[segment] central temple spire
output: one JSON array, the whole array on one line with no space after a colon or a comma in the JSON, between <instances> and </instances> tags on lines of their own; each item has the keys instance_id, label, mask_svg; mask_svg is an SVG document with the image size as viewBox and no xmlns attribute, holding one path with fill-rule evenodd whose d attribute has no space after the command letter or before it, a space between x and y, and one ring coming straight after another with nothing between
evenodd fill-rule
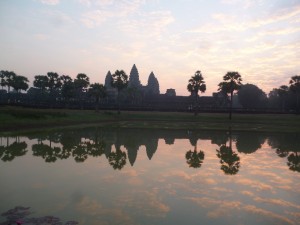
<instances>
[{"instance_id":1,"label":"central temple spire","mask_svg":"<svg viewBox=\"0 0 300 225\"><path fill-rule=\"evenodd\" d=\"M141 83L139 79L139 75L136 65L134 64L130 72L129 80L128 85L128 87L133 87L137 88L141 87Z\"/></svg>"}]
</instances>

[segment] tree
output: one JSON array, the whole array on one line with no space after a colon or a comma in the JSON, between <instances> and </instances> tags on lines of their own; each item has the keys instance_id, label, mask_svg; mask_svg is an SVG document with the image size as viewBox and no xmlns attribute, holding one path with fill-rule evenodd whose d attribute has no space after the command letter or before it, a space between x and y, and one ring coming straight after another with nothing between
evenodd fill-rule
<instances>
[{"instance_id":1,"label":"tree","mask_svg":"<svg viewBox=\"0 0 300 225\"><path fill-rule=\"evenodd\" d=\"M120 114L120 91L128 86L128 75L122 70L116 70L114 74L112 76L112 84L111 82L112 87L117 88L117 92L118 110L118 114Z\"/></svg>"},{"instance_id":2,"label":"tree","mask_svg":"<svg viewBox=\"0 0 300 225\"><path fill-rule=\"evenodd\" d=\"M299 114L299 106L300 90L300 75L296 75L296 76L291 77L291 79L289 83L290 85L290 90L296 94L296 109Z\"/></svg>"},{"instance_id":3,"label":"tree","mask_svg":"<svg viewBox=\"0 0 300 225\"><path fill-rule=\"evenodd\" d=\"M2 86L7 86L8 88L8 94L10 91L10 87L12 87L13 81L13 80L16 75L13 71L3 71L2 69L1 74L1 86L4 87Z\"/></svg>"},{"instance_id":4,"label":"tree","mask_svg":"<svg viewBox=\"0 0 300 225\"><path fill-rule=\"evenodd\" d=\"M93 84L91 84L89 89L88 90L89 95L95 98L96 103L95 107L96 111L98 111L98 107L99 101L100 99L105 97L106 95L106 88L102 85L104 84L95 83Z\"/></svg>"},{"instance_id":5,"label":"tree","mask_svg":"<svg viewBox=\"0 0 300 225\"><path fill-rule=\"evenodd\" d=\"M192 93L190 94L193 96L195 96L195 115L199 114L198 113L198 102L199 96L198 92L204 93L206 90L206 85L203 77L200 70L199 72L199 70L195 72L194 76L191 77L191 79L189 79L189 82L187 86L188 91Z\"/></svg>"},{"instance_id":6,"label":"tree","mask_svg":"<svg viewBox=\"0 0 300 225\"><path fill-rule=\"evenodd\" d=\"M61 88L62 84L60 77L56 72L48 72L47 75L48 79L48 83L47 86L49 89L50 96L53 98L59 93L59 89Z\"/></svg>"},{"instance_id":7,"label":"tree","mask_svg":"<svg viewBox=\"0 0 300 225\"><path fill-rule=\"evenodd\" d=\"M75 93L75 86L73 81L71 77L67 75L62 75L60 78L62 83L61 94L63 97L67 102L73 97L74 97Z\"/></svg>"},{"instance_id":8,"label":"tree","mask_svg":"<svg viewBox=\"0 0 300 225\"><path fill-rule=\"evenodd\" d=\"M14 76L11 84L11 88L12 86L17 93L19 93L21 89L22 90L26 91L27 90L29 86L28 85L29 80L25 77L23 76L17 75L15 76Z\"/></svg>"},{"instance_id":9,"label":"tree","mask_svg":"<svg viewBox=\"0 0 300 225\"><path fill-rule=\"evenodd\" d=\"M33 86L41 90L42 93L45 93L45 89L46 90L48 86L48 82L49 80L48 76L44 75L37 75L34 77Z\"/></svg>"},{"instance_id":10,"label":"tree","mask_svg":"<svg viewBox=\"0 0 300 225\"><path fill-rule=\"evenodd\" d=\"M231 121L232 117L232 113L233 95L234 91L239 90L242 84L241 82L242 80L241 75L237 72L227 72L223 77L223 82L219 83L219 88L218 90L222 91L225 93L230 94L230 109L229 118Z\"/></svg>"},{"instance_id":11,"label":"tree","mask_svg":"<svg viewBox=\"0 0 300 225\"><path fill-rule=\"evenodd\" d=\"M238 95L238 99L243 108L249 109L253 109L263 107L266 105L267 97L265 93L259 88L255 85L251 84L244 84L246 85L242 85L237 94Z\"/></svg>"},{"instance_id":12,"label":"tree","mask_svg":"<svg viewBox=\"0 0 300 225\"><path fill-rule=\"evenodd\" d=\"M282 105L282 110L284 111L286 106L286 102L289 91L289 87L285 85L281 85L277 90L278 91L278 95L281 101Z\"/></svg>"},{"instance_id":13,"label":"tree","mask_svg":"<svg viewBox=\"0 0 300 225\"><path fill-rule=\"evenodd\" d=\"M82 101L83 95L87 90L88 85L90 84L89 82L89 78L86 74L82 73L79 73L76 77L75 81L74 79L74 84L77 94L78 97L81 105L81 109L82 107Z\"/></svg>"},{"instance_id":14,"label":"tree","mask_svg":"<svg viewBox=\"0 0 300 225\"><path fill-rule=\"evenodd\" d=\"M4 71L0 71L0 84L2 91L4 87L8 85L7 84L5 73L2 72Z\"/></svg>"}]
</instances>

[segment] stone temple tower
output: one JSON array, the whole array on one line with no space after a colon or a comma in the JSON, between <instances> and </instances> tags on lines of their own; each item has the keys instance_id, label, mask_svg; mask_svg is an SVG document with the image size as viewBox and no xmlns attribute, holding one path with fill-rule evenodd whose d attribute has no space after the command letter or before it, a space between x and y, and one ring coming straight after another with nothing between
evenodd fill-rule
<instances>
[{"instance_id":1,"label":"stone temple tower","mask_svg":"<svg viewBox=\"0 0 300 225\"><path fill-rule=\"evenodd\" d=\"M139 74L135 64L134 64L130 72L128 84L129 89L130 88L141 88L141 83L139 79Z\"/></svg>"},{"instance_id":2,"label":"stone temple tower","mask_svg":"<svg viewBox=\"0 0 300 225\"><path fill-rule=\"evenodd\" d=\"M151 95L158 95L160 94L159 85L158 81L153 72L151 72L148 79L147 89L147 93Z\"/></svg>"},{"instance_id":3,"label":"stone temple tower","mask_svg":"<svg viewBox=\"0 0 300 225\"><path fill-rule=\"evenodd\" d=\"M108 71L108 72L105 79L105 85L104 85L108 90L108 88L112 88L111 84L112 80L112 76L110 71Z\"/></svg>"}]
</instances>

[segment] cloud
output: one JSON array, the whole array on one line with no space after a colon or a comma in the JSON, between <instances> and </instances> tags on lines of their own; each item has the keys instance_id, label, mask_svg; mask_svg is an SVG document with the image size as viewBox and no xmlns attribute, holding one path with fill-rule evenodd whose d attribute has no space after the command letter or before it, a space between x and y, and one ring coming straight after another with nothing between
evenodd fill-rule
<instances>
[{"instance_id":1,"label":"cloud","mask_svg":"<svg viewBox=\"0 0 300 225\"><path fill-rule=\"evenodd\" d=\"M300 205L295 204L287 201L285 201L281 199L275 199L267 198L269 199L258 197L254 198L254 199L256 202L272 204L273 205L278 205L284 207L290 207L295 208L299 210L300 210Z\"/></svg>"},{"instance_id":2,"label":"cloud","mask_svg":"<svg viewBox=\"0 0 300 225\"><path fill-rule=\"evenodd\" d=\"M250 186L250 187L254 188L259 191L268 190L266 191L271 191L273 190L272 186L269 185L262 182L249 179L245 178L242 178L236 181L236 183L243 185Z\"/></svg>"},{"instance_id":3,"label":"cloud","mask_svg":"<svg viewBox=\"0 0 300 225\"><path fill-rule=\"evenodd\" d=\"M98 9L93 10L83 13L81 17L81 21L86 27L90 28L94 28L102 24L108 20L110 19L114 19L115 20L129 16L131 14L135 13L140 6L144 2L140 0L127 1L123 0L117 1L106 0L104 1L97 1L93 2ZM89 6L93 3L90 1L83 0L82 4Z\"/></svg>"},{"instance_id":4,"label":"cloud","mask_svg":"<svg viewBox=\"0 0 300 225\"><path fill-rule=\"evenodd\" d=\"M58 5L60 2L60 0L40 0L41 3L49 5Z\"/></svg>"},{"instance_id":5,"label":"cloud","mask_svg":"<svg viewBox=\"0 0 300 225\"><path fill-rule=\"evenodd\" d=\"M294 225L295 223L295 222L284 216L279 215L270 211L259 208L253 205L246 205L242 208L247 212L250 213L257 215L261 215L268 218L273 219L279 224L282 224L282 221L285 224L289 224Z\"/></svg>"}]
</instances>

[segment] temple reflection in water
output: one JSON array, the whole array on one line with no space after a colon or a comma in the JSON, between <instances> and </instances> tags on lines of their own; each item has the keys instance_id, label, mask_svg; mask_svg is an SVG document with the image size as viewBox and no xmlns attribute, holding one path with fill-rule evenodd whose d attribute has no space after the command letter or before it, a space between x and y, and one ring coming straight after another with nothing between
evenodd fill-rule
<instances>
[{"instance_id":1,"label":"temple reflection in water","mask_svg":"<svg viewBox=\"0 0 300 225\"><path fill-rule=\"evenodd\" d=\"M225 131L201 131L152 129L102 129L94 127L90 128L71 130L55 131L45 134L31 134L26 137L30 141L25 141L23 137L0 137L0 157L2 161L6 162L25 155L31 152L33 156L40 157L49 163L73 157L76 162L83 162L89 157L105 157L113 168L120 170L128 163L134 167L139 152L144 145L148 159L151 160L159 148L158 144L159 140L164 140L165 144L173 145L176 139L188 139L190 143L190 149L183 149L186 152L185 159L189 167L200 168L205 161L205 146L201 146L201 141L209 141L217 146L216 151L216 156L220 159L221 169L226 174L237 174L240 167L240 154L250 154L254 153L261 148L266 143L272 148L279 157L287 159L287 165L290 170L300 172L300 144L299 142L300 134L291 133L285 134L271 134L252 132L231 132L231 130Z\"/></svg>"}]
</instances>

